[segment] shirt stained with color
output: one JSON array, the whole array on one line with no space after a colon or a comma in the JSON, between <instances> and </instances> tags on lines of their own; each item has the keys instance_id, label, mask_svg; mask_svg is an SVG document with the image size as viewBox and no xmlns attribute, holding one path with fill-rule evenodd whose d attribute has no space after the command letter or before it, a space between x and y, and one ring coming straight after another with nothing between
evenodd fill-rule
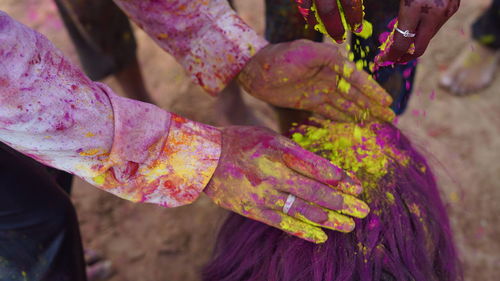
<instances>
[{"instance_id":1,"label":"shirt stained with color","mask_svg":"<svg viewBox=\"0 0 500 281\"><path fill-rule=\"evenodd\" d=\"M219 129L188 120L165 111L153 105L119 97L104 84L91 81L42 35L19 23L0 11L0 141L45 164L76 174L94 185L125 199L137 202L148 202L170 207L186 204L194 201L209 181L217 165L220 154L221 138Z\"/></svg>"},{"instance_id":2,"label":"shirt stained with color","mask_svg":"<svg viewBox=\"0 0 500 281\"><path fill-rule=\"evenodd\" d=\"M167 0L163 1L151 0L114 0L117 5L140 27L165 50L176 58L190 75L192 79L212 95L216 95L220 91L236 76L255 53L268 44L266 40L256 34L230 7L227 0Z\"/></svg>"}]
</instances>

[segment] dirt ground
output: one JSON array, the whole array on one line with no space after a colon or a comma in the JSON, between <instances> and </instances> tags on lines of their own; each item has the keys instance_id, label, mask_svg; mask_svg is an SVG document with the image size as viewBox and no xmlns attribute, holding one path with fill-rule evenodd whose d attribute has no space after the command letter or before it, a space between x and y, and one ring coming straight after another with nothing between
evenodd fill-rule
<instances>
[{"instance_id":1,"label":"dirt ground","mask_svg":"<svg viewBox=\"0 0 500 281\"><path fill-rule=\"evenodd\" d=\"M467 280L495 281L500 279L500 146L500 80L496 81L492 87L476 95L463 98L453 97L437 87L438 76L459 53L464 48L469 48L469 25L487 4L489 0L463 0L461 10L441 31L436 37L419 65L416 89L407 112L399 121L399 127L426 151L434 164L441 186L444 198L448 205L456 240L464 265ZM226 213L212 204L205 196L192 205L173 209L165 209L151 205L135 204L119 199L76 180L73 197L79 216L85 246L100 251L113 261L117 272L110 281L192 281L199 280L199 271L209 257L218 226L223 220ZM195 120L213 124L216 116L213 108L215 100L204 93L186 78L180 66L167 54L162 51L141 31L135 32L139 43L139 58L144 71L147 86L162 107ZM47 36L77 63L76 54L57 14L54 4L49 0L0 0L0 8L18 20L38 30ZM259 31L263 31L263 1L236 0L241 16ZM274 115L266 105L248 98L248 101L267 125L275 126ZM108 82L117 92L122 91L112 78Z\"/></svg>"}]
</instances>

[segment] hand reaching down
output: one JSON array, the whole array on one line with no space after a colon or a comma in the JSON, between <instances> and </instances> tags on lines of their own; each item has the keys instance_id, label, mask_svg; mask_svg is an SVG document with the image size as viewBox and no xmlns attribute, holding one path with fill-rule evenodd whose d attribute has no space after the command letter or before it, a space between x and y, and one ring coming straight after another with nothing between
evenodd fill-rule
<instances>
[{"instance_id":1,"label":"hand reaching down","mask_svg":"<svg viewBox=\"0 0 500 281\"><path fill-rule=\"evenodd\" d=\"M431 40L448 20L458 9L460 4L460 0L401 0L398 18L398 22L392 37L389 40L387 49L380 55L376 58L376 63L384 65L398 63L405 63L415 59L423 55ZM406 37L403 33L408 30ZM397 32L396 28L401 30Z\"/></svg>"},{"instance_id":2,"label":"hand reaching down","mask_svg":"<svg viewBox=\"0 0 500 281\"><path fill-rule=\"evenodd\" d=\"M319 18L324 25L325 30L335 41L340 42L346 39L346 33L348 29L354 32L360 32L363 28L362 24L364 15L363 8L363 0L358 0L296 0L299 10L306 20L308 24L315 25L316 23L316 15L312 14L317 12L317 18ZM314 3L316 11L311 11ZM344 25L342 17L344 17L346 26Z\"/></svg>"},{"instance_id":3,"label":"hand reaching down","mask_svg":"<svg viewBox=\"0 0 500 281\"><path fill-rule=\"evenodd\" d=\"M376 120L391 122L395 116L389 107L392 102L391 98L377 82L363 70L358 70L341 52L338 47L330 44L318 43L306 40L300 40L292 42L268 45L257 53L247 64L238 77L238 81L246 91L255 97L276 106L297 109L312 111L332 120L344 122L372 121Z\"/></svg>"},{"instance_id":4,"label":"hand reaching down","mask_svg":"<svg viewBox=\"0 0 500 281\"><path fill-rule=\"evenodd\" d=\"M222 132L222 151L219 164L212 178L204 191L217 205L245 216L283 230L298 237L317 243L325 242L327 238L321 227L349 233L354 229L354 222L351 217L363 218L369 213L369 207L363 202L353 197L363 191L358 181L347 176L343 171L324 159L299 147L290 140L266 129L254 127L235 127L225 127ZM290 194L296 196L287 213L283 208Z\"/></svg>"}]
</instances>

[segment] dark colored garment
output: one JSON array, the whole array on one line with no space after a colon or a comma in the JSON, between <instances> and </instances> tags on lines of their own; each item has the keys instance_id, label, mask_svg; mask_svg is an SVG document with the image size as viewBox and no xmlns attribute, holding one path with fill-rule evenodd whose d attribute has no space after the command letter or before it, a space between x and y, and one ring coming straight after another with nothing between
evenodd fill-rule
<instances>
[{"instance_id":1,"label":"dark colored garment","mask_svg":"<svg viewBox=\"0 0 500 281\"><path fill-rule=\"evenodd\" d=\"M275 43L288 42L300 39L308 39L313 41L320 42L323 40L323 35L320 33L312 29L306 29L304 19L298 10L296 5L293 0L265 0L265 38L271 43Z\"/></svg>"},{"instance_id":2,"label":"dark colored garment","mask_svg":"<svg viewBox=\"0 0 500 281\"><path fill-rule=\"evenodd\" d=\"M494 0L490 6L475 22L472 26L472 34L473 38L481 44L496 50L500 49L500 0Z\"/></svg>"},{"instance_id":3,"label":"dark colored garment","mask_svg":"<svg viewBox=\"0 0 500 281\"><path fill-rule=\"evenodd\" d=\"M86 281L84 257L76 214L73 206L67 194L60 188L44 166L25 156L18 153L0 143L0 281Z\"/></svg>"},{"instance_id":4,"label":"dark colored garment","mask_svg":"<svg viewBox=\"0 0 500 281\"><path fill-rule=\"evenodd\" d=\"M323 40L322 34L304 28L304 21L293 1L289 0L266 0L266 28L265 33L266 39L273 43L285 42L300 39L308 39L319 42ZM367 39L363 39L356 36L352 36L351 49L355 56L355 62L361 59L369 61L373 61L378 51L379 41L379 37L381 33L390 31L388 25L393 19L397 17L399 6L399 0L365 0L365 18L373 24L373 36ZM413 87L416 69L416 60L405 65L399 65L387 67L378 70L374 75L376 80L390 93L394 100L394 104L390 107L399 115L403 113L407 106ZM361 51L365 52L365 56L361 56ZM365 70L371 73L367 66Z\"/></svg>"},{"instance_id":5,"label":"dark colored garment","mask_svg":"<svg viewBox=\"0 0 500 281\"><path fill-rule=\"evenodd\" d=\"M64 23L75 46L84 70L87 75L93 80L101 80L107 76L118 72L128 65L136 56L136 42L128 18L116 5L112 0L55 0Z\"/></svg>"},{"instance_id":6,"label":"dark colored garment","mask_svg":"<svg viewBox=\"0 0 500 281\"><path fill-rule=\"evenodd\" d=\"M73 175L68 173L64 171L58 170L54 168L48 167L46 167L51 176L55 179L56 182L59 186L61 188L69 195L71 195L72 187Z\"/></svg>"}]
</instances>

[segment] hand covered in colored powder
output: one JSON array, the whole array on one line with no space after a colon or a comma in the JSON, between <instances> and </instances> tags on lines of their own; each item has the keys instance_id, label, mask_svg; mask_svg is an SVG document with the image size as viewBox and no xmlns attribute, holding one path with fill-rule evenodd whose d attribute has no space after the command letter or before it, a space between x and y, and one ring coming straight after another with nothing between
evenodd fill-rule
<instances>
[{"instance_id":1,"label":"hand covered in colored powder","mask_svg":"<svg viewBox=\"0 0 500 281\"><path fill-rule=\"evenodd\" d=\"M252 219L262 222L309 241L320 243L326 241L327 235L320 229L322 227L344 232L351 232L355 226L352 217L363 218L369 213L369 207L363 202L353 197L363 191L359 181L348 176L339 168L333 165L329 161L303 149L290 140L264 128L235 126L222 129L222 151L219 164L204 192L218 205ZM293 194L297 197L287 214L283 213L283 208L289 194Z\"/></svg>"},{"instance_id":2,"label":"hand covered in colored powder","mask_svg":"<svg viewBox=\"0 0 500 281\"><path fill-rule=\"evenodd\" d=\"M362 70L358 70L355 65L347 60L338 47L330 44L318 43L306 40L298 40L293 42L268 45L257 53L247 64L238 77L238 81L247 92L260 99L276 106L312 111L332 120L344 122L375 121L373 120L392 121L395 115L388 106L392 103L392 99L377 83L374 79Z\"/></svg>"},{"instance_id":3,"label":"hand covered in colored powder","mask_svg":"<svg viewBox=\"0 0 500 281\"><path fill-rule=\"evenodd\" d=\"M362 23L364 14L363 11L363 0L295 0L301 13L309 24L313 26L319 21L323 22L325 32L338 42L345 41L347 28L354 32L360 32L363 28Z\"/></svg>"},{"instance_id":4,"label":"hand covered in colored powder","mask_svg":"<svg viewBox=\"0 0 500 281\"><path fill-rule=\"evenodd\" d=\"M404 35L397 31L393 33L393 37L390 38L391 42L387 42L388 46L375 60L377 64L384 65L395 63L405 63L415 59L423 55L432 38L436 35L439 30L446 22L458 9L460 4L460 0L401 0L400 5L397 27L401 30L416 34L415 37L404 37Z\"/></svg>"}]
</instances>

